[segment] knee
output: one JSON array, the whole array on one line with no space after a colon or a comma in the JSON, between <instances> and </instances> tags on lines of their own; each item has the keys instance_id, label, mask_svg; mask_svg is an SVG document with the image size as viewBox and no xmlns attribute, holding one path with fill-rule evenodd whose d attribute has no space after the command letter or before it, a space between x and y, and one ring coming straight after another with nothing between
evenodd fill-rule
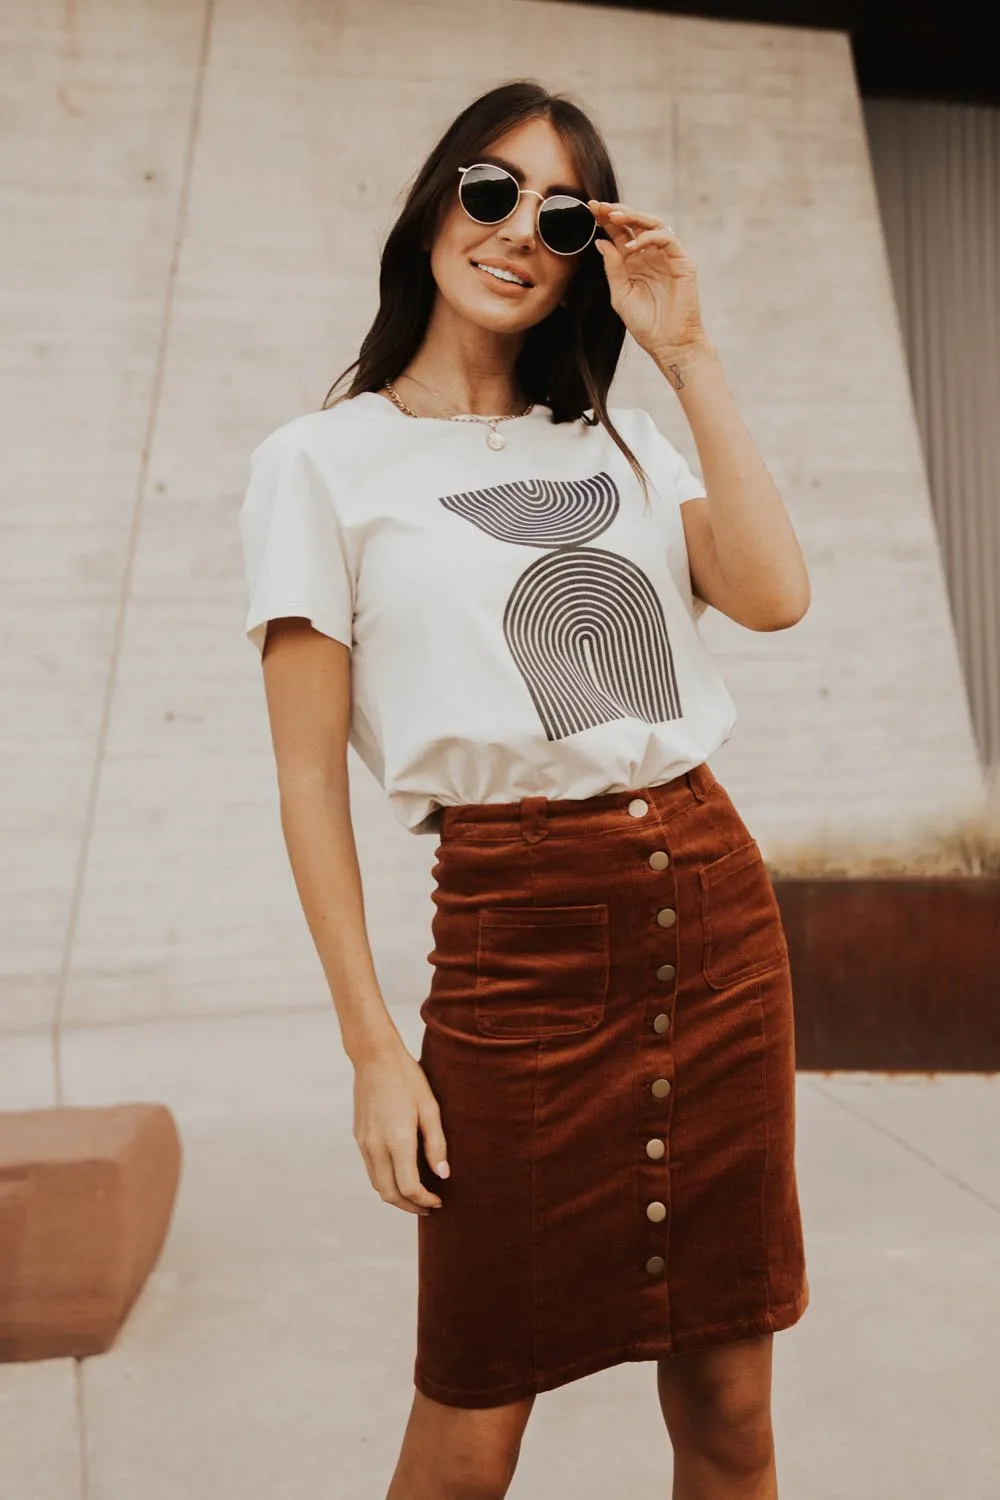
<instances>
[{"instance_id":1,"label":"knee","mask_svg":"<svg viewBox=\"0 0 1000 1500\"><path fill-rule=\"evenodd\" d=\"M699 1451L733 1473L756 1473L767 1466L773 1454L773 1436L769 1401L754 1393L741 1391L728 1385L721 1384L699 1389L687 1405L685 1425L691 1440Z\"/></svg>"},{"instance_id":2,"label":"knee","mask_svg":"<svg viewBox=\"0 0 1000 1500\"><path fill-rule=\"evenodd\" d=\"M495 1433L480 1435L477 1441L468 1433L464 1441L440 1444L433 1455L422 1467L421 1484L426 1486L426 1500L504 1500L514 1476L520 1452L520 1438L511 1433ZM425 1500L424 1489L418 1488L419 1500Z\"/></svg>"}]
</instances>

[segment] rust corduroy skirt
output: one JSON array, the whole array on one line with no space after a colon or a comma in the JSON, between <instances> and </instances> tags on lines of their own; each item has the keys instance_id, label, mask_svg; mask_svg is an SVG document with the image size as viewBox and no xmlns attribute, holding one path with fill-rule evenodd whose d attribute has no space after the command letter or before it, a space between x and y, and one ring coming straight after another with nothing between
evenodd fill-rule
<instances>
[{"instance_id":1,"label":"rust corduroy skirt","mask_svg":"<svg viewBox=\"0 0 1000 1500\"><path fill-rule=\"evenodd\" d=\"M415 1386L441 1403L467 1407L501 1405L624 1361L647 1360L780 1330L799 1320L809 1300L795 1166L794 1031L788 952L774 891L761 852L723 786L705 763L666 783L577 800L536 798L444 808L436 851L431 985L420 1012L424 1025L420 1060L441 1109L452 1175L439 1180L418 1147L421 1180L444 1200L418 1224L418 1302Z\"/></svg>"}]
</instances>

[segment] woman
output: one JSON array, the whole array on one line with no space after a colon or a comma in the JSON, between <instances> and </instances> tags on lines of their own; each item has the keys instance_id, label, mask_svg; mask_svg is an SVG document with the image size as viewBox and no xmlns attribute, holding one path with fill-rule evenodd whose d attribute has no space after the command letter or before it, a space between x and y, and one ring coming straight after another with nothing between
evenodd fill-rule
<instances>
[{"instance_id":1,"label":"woman","mask_svg":"<svg viewBox=\"0 0 1000 1500\"><path fill-rule=\"evenodd\" d=\"M751 630L788 628L809 606L808 573L782 501L742 422L701 319L694 267L672 230L653 214L622 203L604 141L581 108L529 81L494 88L458 115L420 170L382 253L380 306L345 396L281 427L256 448L241 520L250 592L247 633L260 650L290 863L355 1071L354 1135L382 1200L418 1216L419 1285L414 1403L387 1500L505 1495L535 1394L623 1360L656 1360L659 1398L674 1451L674 1497L763 1497L777 1494L770 1420L771 1335L799 1319L809 1301L794 1166L794 1051L787 949L772 888L756 842L705 760L731 733L736 711L696 628L709 603ZM373 770L406 828L436 836L432 976L419 1062L408 1052L382 1001L368 944L348 796L346 744ZM626 330L657 364L691 424L704 484L643 410L605 406Z\"/></svg>"}]
</instances>

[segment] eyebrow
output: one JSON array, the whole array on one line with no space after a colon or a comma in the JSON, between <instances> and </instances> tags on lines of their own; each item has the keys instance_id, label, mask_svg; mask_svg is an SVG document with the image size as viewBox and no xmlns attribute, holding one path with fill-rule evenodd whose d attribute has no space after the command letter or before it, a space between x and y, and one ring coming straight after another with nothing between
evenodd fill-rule
<instances>
[{"instance_id":1,"label":"eyebrow","mask_svg":"<svg viewBox=\"0 0 1000 1500\"><path fill-rule=\"evenodd\" d=\"M478 155L477 160L484 163L496 165L505 169L523 186L525 181L526 175L523 170L514 163L503 157L495 154L486 153ZM585 190L581 187L562 184L550 184L545 191L545 196L551 196L560 193L583 199Z\"/></svg>"}]
</instances>

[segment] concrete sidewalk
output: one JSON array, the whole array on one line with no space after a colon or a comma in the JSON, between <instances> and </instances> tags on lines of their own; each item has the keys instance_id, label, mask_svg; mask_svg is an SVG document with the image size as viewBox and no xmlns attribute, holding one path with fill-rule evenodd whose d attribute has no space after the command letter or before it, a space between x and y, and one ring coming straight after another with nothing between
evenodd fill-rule
<instances>
[{"instance_id":1,"label":"concrete sidewalk","mask_svg":"<svg viewBox=\"0 0 1000 1500\"><path fill-rule=\"evenodd\" d=\"M164 1254L112 1351L96 1359L0 1366L0 1500L383 1500L412 1396L416 1279L416 1220L376 1197L352 1136L352 1080L332 1010L70 1029L64 1035L66 1103L164 1100L176 1114L186 1150L180 1197ZM782 1500L995 1500L1000 1490L1000 1361L1000 1079L975 1076L806 1075L798 1079L798 1164L812 1302L800 1324L775 1336L774 1419ZM671 1454L656 1399L652 1363L616 1366L537 1398L510 1500L639 1500L670 1495ZM41 1033L5 1037L0 1055L0 1108L51 1103L50 1041ZM415 1056L422 1027L415 1006L394 1015Z\"/></svg>"}]
</instances>

